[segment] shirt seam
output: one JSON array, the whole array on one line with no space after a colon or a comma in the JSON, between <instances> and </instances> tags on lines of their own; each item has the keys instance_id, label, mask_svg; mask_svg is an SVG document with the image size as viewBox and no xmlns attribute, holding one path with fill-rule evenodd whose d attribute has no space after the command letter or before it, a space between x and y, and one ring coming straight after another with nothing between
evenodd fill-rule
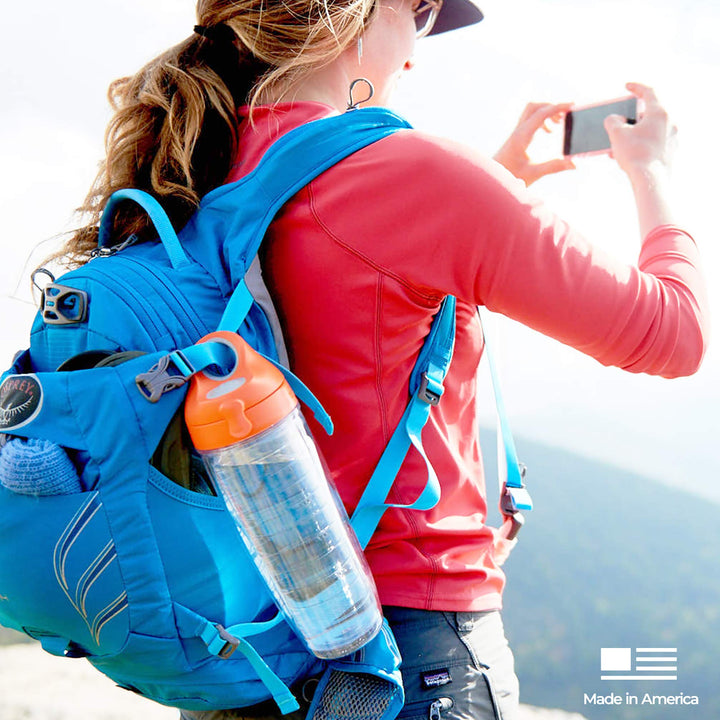
<instances>
[{"instance_id":1,"label":"shirt seam","mask_svg":"<svg viewBox=\"0 0 720 720\"><path fill-rule=\"evenodd\" d=\"M328 238L362 262L372 268L377 272L395 281L424 300L435 303L441 301L444 296L441 292L433 293L424 291L410 281L377 262L336 235L320 217L315 201L314 184L313 180L307 187L309 206L312 216L320 228Z\"/></svg>"},{"instance_id":2,"label":"shirt seam","mask_svg":"<svg viewBox=\"0 0 720 720\"><path fill-rule=\"evenodd\" d=\"M382 341L382 324L383 292L384 278L382 274L378 274L376 293L375 324L374 336L375 374L375 380L376 392L380 413L381 428L385 444L389 441L390 436L388 420L388 416L383 385L383 364Z\"/></svg>"}]
</instances>

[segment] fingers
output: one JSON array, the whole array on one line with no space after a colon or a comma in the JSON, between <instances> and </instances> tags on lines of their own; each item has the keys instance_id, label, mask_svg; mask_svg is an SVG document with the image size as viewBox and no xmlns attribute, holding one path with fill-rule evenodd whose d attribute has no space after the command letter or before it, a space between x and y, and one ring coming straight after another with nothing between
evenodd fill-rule
<instances>
[{"instance_id":1,"label":"fingers","mask_svg":"<svg viewBox=\"0 0 720 720\"><path fill-rule=\"evenodd\" d=\"M524 123L531 117L541 108L546 107L549 103L542 103L532 102L527 104L522 113L518 122L518 126Z\"/></svg>"},{"instance_id":2,"label":"fingers","mask_svg":"<svg viewBox=\"0 0 720 720\"><path fill-rule=\"evenodd\" d=\"M615 114L606 116L603 122L604 127L609 136L612 148L615 148L619 142L625 142L630 141L634 134L636 135L640 130L638 125L629 123L626 118L620 115ZM611 148L610 156L614 157L613 153Z\"/></svg>"},{"instance_id":3,"label":"fingers","mask_svg":"<svg viewBox=\"0 0 720 720\"><path fill-rule=\"evenodd\" d=\"M528 103L523 112L517 125L517 129L526 144L529 144L536 132L541 128L550 133L551 131L546 122L550 121L556 123L561 121L567 111L572 107L572 103L561 103L557 104L549 103Z\"/></svg>"},{"instance_id":4,"label":"fingers","mask_svg":"<svg viewBox=\"0 0 720 720\"><path fill-rule=\"evenodd\" d=\"M622 127L630 127L629 123L628 123L626 118L616 114L608 115L604 120L604 126L607 132L612 135L616 130Z\"/></svg>"},{"instance_id":5,"label":"fingers","mask_svg":"<svg viewBox=\"0 0 720 720\"><path fill-rule=\"evenodd\" d=\"M644 102L646 109L650 110L663 109L653 88L649 86L640 83L630 82L626 84L626 88L634 95Z\"/></svg>"},{"instance_id":6,"label":"fingers","mask_svg":"<svg viewBox=\"0 0 720 720\"><path fill-rule=\"evenodd\" d=\"M572 106L572 103L562 103L558 104L546 103L531 103L526 108L520 122L526 122L536 130L543 126L548 119L557 123Z\"/></svg>"},{"instance_id":7,"label":"fingers","mask_svg":"<svg viewBox=\"0 0 720 720\"><path fill-rule=\"evenodd\" d=\"M644 84L631 82L626 84L626 88L637 97L641 103L640 113L638 123L649 122L661 123L667 125L669 124L669 119L667 111L658 98L653 88ZM668 134L674 134L671 127Z\"/></svg>"},{"instance_id":8,"label":"fingers","mask_svg":"<svg viewBox=\"0 0 720 720\"><path fill-rule=\"evenodd\" d=\"M528 103L525 108L516 127L511 135L493 158L517 177L525 181L527 185L548 174L555 173L574 168L572 161L568 158L560 158L536 165L531 160L528 154L528 149L540 128L551 133L549 122L560 122L571 107L573 103Z\"/></svg>"},{"instance_id":9,"label":"fingers","mask_svg":"<svg viewBox=\"0 0 720 720\"><path fill-rule=\"evenodd\" d=\"M626 84L626 88L639 99L640 103L638 124L653 124L666 127L668 136L674 136L677 132L677 127L671 124L667 111L658 98L653 88L640 83L631 82Z\"/></svg>"},{"instance_id":10,"label":"fingers","mask_svg":"<svg viewBox=\"0 0 720 720\"><path fill-rule=\"evenodd\" d=\"M633 173L639 168L644 168L651 164L659 162L670 168L676 139L677 127L672 124L664 107L660 102L652 87L635 82L626 84L627 89L635 95L644 105L644 109L636 125L628 123L623 118L617 115L608 116L605 120L604 125L612 143L612 155L622 169L629 173Z\"/></svg>"}]
</instances>

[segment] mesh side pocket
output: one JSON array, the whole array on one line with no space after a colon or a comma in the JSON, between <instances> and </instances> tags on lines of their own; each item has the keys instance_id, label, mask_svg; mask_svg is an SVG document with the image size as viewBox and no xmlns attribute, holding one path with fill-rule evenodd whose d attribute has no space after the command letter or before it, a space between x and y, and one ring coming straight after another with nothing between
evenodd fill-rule
<instances>
[{"instance_id":1,"label":"mesh side pocket","mask_svg":"<svg viewBox=\"0 0 720 720\"><path fill-rule=\"evenodd\" d=\"M329 679L323 690L319 701L315 702L315 711L305 720L381 720L396 697L402 691L398 687L387 681L373 675L331 670Z\"/></svg>"}]
</instances>

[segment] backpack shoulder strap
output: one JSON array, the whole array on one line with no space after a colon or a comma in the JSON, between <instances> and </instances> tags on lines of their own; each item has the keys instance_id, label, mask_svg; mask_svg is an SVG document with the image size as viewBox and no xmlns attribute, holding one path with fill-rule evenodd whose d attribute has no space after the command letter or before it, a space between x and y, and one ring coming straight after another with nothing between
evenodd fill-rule
<instances>
[{"instance_id":1,"label":"backpack shoulder strap","mask_svg":"<svg viewBox=\"0 0 720 720\"><path fill-rule=\"evenodd\" d=\"M256 168L246 176L235 182L218 188L207 195L201 203L200 210L212 208L213 217L226 218L224 254L235 292L217 329L236 332L253 301L247 286L246 275L259 249L269 225L284 203L315 178L341 160L362 148L410 126L405 120L390 111L380 108L366 108L309 122L285 134L269 148Z\"/></svg>"},{"instance_id":2,"label":"backpack shoulder strap","mask_svg":"<svg viewBox=\"0 0 720 720\"><path fill-rule=\"evenodd\" d=\"M376 467L351 518L351 522L362 548L366 547L385 511L390 507L421 510L428 510L436 505L440 497L440 484L433 467L425 452L422 442L421 433L429 417L431 407L438 404L444 391L443 383L451 361L454 347L456 301L453 296L447 296L442 303L419 355L409 383L410 399L406 409ZM386 499L411 445L419 452L425 463L427 471L426 485L416 500L408 505L387 503Z\"/></svg>"},{"instance_id":3,"label":"backpack shoulder strap","mask_svg":"<svg viewBox=\"0 0 720 720\"><path fill-rule=\"evenodd\" d=\"M419 356L410 381L411 398L404 414L376 467L350 521L363 548L367 545L385 511L390 507L423 510L433 508L440 498L440 487L438 479L422 445L421 432L428 419L431 406L438 404L443 391L443 382L451 361L455 334L455 298L448 296L443 302ZM523 482L525 472L524 465L519 461L502 394L494 355L483 323L483 332L497 414L497 459L500 490L500 507L504 521L499 534L501 541L496 552L505 558L524 520L522 512L532 510L533 502ZM387 503L386 499L410 446L414 446L424 459L427 469L426 485L416 501L408 505Z\"/></svg>"},{"instance_id":4,"label":"backpack shoulder strap","mask_svg":"<svg viewBox=\"0 0 720 720\"><path fill-rule=\"evenodd\" d=\"M368 108L310 122L297 128L283 136L270 147L255 170L237 182L217 189L208 195L201 206L217 211L225 208L233 226L228 228L224 251L235 287L217 330L237 332L257 299L257 273L253 278L256 287L251 293L248 272L254 263L262 240L272 219L285 202L325 170L356 151L410 125L398 115L381 108ZM311 410L327 432L332 433L332 424L328 415L308 388L283 364L275 363L285 376L295 393ZM281 341L276 336L276 346L282 347Z\"/></svg>"}]
</instances>

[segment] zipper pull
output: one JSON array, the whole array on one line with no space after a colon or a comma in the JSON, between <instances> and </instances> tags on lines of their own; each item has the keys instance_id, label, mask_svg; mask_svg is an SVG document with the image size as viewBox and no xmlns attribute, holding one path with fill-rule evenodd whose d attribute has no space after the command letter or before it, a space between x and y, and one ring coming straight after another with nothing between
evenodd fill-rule
<instances>
[{"instance_id":1,"label":"zipper pull","mask_svg":"<svg viewBox=\"0 0 720 720\"><path fill-rule=\"evenodd\" d=\"M453 699L444 697L436 700L430 705L429 712L429 720L441 720L442 711L446 711L453 707Z\"/></svg>"},{"instance_id":2,"label":"zipper pull","mask_svg":"<svg viewBox=\"0 0 720 720\"><path fill-rule=\"evenodd\" d=\"M90 255L91 258L102 257L107 257L113 255L129 246L134 244L139 240L139 236L136 234L131 234L127 239L116 245L108 247L98 247L91 250Z\"/></svg>"}]
</instances>

